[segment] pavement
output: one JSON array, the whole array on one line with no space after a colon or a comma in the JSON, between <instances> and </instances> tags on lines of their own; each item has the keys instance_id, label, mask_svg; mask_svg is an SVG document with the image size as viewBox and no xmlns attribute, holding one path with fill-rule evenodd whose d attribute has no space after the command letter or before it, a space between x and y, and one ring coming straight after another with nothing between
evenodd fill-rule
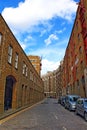
<instances>
[{"instance_id":1,"label":"pavement","mask_svg":"<svg viewBox=\"0 0 87 130\"><path fill-rule=\"evenodd\" d=\"M0 116L0 125L10 119L24 112L25 111L26 111L39 104L42 102L43 102L43 100L41 101L29 106L29 107L20 108L16 110L8 109L10 110L5 111L3 115Z\"/></svg>"}]
</instances>

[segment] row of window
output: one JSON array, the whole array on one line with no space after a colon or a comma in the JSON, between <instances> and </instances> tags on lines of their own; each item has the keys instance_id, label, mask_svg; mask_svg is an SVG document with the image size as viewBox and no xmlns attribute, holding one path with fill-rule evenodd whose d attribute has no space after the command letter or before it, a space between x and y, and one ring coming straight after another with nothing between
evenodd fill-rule
<instances>
[{"instance_id":1,"label":"row of window","mask_svg":"<svg viewBox=\"0 0 87 130\"><path fill-rule=\"evenodd\" d=\"M8 47L8 63L10 63L11 65L12 61L12 53L13 49L11 45ZM18 54L16 52L15 59L15 67L17 70L18 66ZM2 38L2 34L0 32L0 44L1 46Z\"/></svg>"},{"instance_id":2,"label":"row of window","mask_svg":"<svg viewBox=\"0 0 87 130\"><path fill-rule=\"evenodd\" d=\"M11 45L9 45L8 50L8 63L12 64L12 55L13 49ZM18 53L16 51L15 56L15 67L17 70L18 66Z\"/></svg>"},{"instance_id":3,"label":"row of window","mask_svg":"<svg viewBox=\"0 0 87 130\"><path fill-rule=\"evenodd\" d=\"M13 48L10 44L8 47L8 63L11 64L12 64ZM26 76L27 78L28 74L28 67L24 61L23 63L22 74ZM15 54L15 64L14 62L15 69L18 69L18 64L19 56L17 52ZM35 77L37 76L34 76L32 71L30 71L30 80L34 81L35 82L40 82L36 80L39 80ZM0 44L1 46L2 38L2 33L0 33ZM37 60L32 60L35 61Z\"/></svg>"},{"instance_id":4,"label":"row of window","mask_svg":"<svg viewBox=\"0 0 87 130\"><path fill-rule=\"evenodd\" d=\"M12 57L13 47L10 45L9 44L8 51L8 63L11 64L12 64ZM28 74L28 67L24 61L23 62L22 74L26 76L27 78ZM35 83L38 82L40 82L36 80L38 80L36 77L36 75L35 77L33 73L30 69L30 80L34 81ZM18 69L18 62L19 56L17 52L15 54L15 68Z\"/></svg>"},{"instance_id":5,"label":"row of window","mask_svg":"<svg viewBox=\"0 0 87 130\"><path fill-rule=\"evenodd\" d=\"M8 63L10 63L11 65L12 61L12 53L13 49L11 45L8 47ZM22 74L26 76L27 78L28 74L28 67L24 61L23 60L23 65ZM17 70L18 66L18 53L16 53L15 56L15 67ZM30 74L30 80L33 80L33 75L31 71Z\"/></svg>"},{"instance_id":6,"label":"row of window","mask_svg":"<svg viewBox=\"0 0 87 130\"><path fill-rule=\"evenodd\" d=\"M37 59L30 59L31 62L37 62Z\"/></svg>"},{"instance_id":7,"label":"row of window","mask_svg":"<svg viewBox=\"0 0 87 130\"><path fill-rule=\"evenodd\" d=\"M11 64L12 64L12 58L13 48L10 44L8 47L8 63ZM23 69L22 73L25 74L26 77L28 73L27 74L28 70L28 68L26 64L23 62ZM17 51L15 54L15 65L14 65L17 70L18 68L18 59L19 57ZM0 32L0 44L1 46L2 38L2 34Z\"/></svg>"}]
</instances>

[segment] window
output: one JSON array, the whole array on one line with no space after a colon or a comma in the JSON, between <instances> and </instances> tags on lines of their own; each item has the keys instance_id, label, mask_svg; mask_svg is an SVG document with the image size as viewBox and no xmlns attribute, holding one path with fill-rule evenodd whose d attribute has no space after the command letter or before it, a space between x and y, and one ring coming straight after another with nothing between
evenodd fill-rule
<instances>
[{"instance_id":1,"label":"window","mask_svg":"<svg viewBox=\"0 0 87 130\"><path fill-rule=\"evenodd\" d=\"M87 100L85 99L84 101L84 105L87 106Z\"/></svg>"},{"instance_id":2,"label":"window","mask_svg":"<svg viewBox=\"0 0 87 130\"><path fill-rule=\"evenodd\" d=\"M83 70L83 61L81 61L80 66L81 66L81 70Z\"/></svg>"},{"instance_id":3,"label":"window","mask_svg":"<svg viewBox=\"0 0 87 130\"><path fill-rule=\"evenodd\" d=\"M34 59L29 60L32 62L36 62L36 60Z\"/></svg>"},{"instance_id":4,"label":"window","mask_svg":"<svg viewBox=\"0 0 87 130\"><path fill-rule=\"evenodd\" d=\"M1 46L2 38L2 34L0 32L0 44Z\"/></svg>"},{"instance_id":5,"label":"window","mask_svg":"<svg viewBox=\"0 0 87 130\"><path fill-rule=\"evenodd\" d=\"M85 80L83 75L81 81L82 81L82 85L85 85Z\"/></svg>"},{"instance_id":6,"label":"window","mask_svg":"<svg viewBox=\"0 0 87 130\"><path fill-rule=\"evenodd\" d=\"M80 33L78 33L78 41L81 41L80 40ZM78 42L78 43L79 43L80 42Z\"/></svg>"},{"instance_id":7,"label":"window","mask_svg":"<svg viewBox=\"0 0 87 130\"><path fill-rule=\"evenodd\" d=\"M15 67L17 70L18 66L18 53L16 53L15 58Z\"/></svg>"},{"instance_id":8,"label":"window","mask_svg":"<svg viewBox=\"0 0 87 130\"><path fill-rule=\"evenodd\" d=\"M76 65L76 76L78 76L78 67Z\"/></svg>"},{"instance_id":9,"label":"window","mask_svg":"<svg viewBox=\"0 0 87 130\"><path fill-rule=\"evenodd\" d=\"M11 65L12 61L12 51L13 49L11 45L8 47L8 63L10 63Z\"/></svg>"},{"instance_id":10,"label":"window","mask_svg":"<svg viewBox=\"0 0 87 130\"><path fill-rule=\"evenodd\" d=\"M24 61L23 63L23 71L22 69L23 76L24 74L27 78L28 74L28 67L25 63Z\"/></svg>"},{"instance_id":11,"label":"window","mask_svg":"<svg viewBox=\"0 0 87 130\"><path fill-rule=\"evenodd\" d=\"M80 55L82 52L82 47L80 45L79 49Z\"/></svg>"},{"instance_id":12,"label":"window","mask_svg":"<svg viewBox=\"0 0 87 130\"><path fill-rule=\"evenodd\" d=\"M27 78L28 74L28 67L26 65L26 69L25 72L26 70L25 75Z\"/></svg>"},{"instance_id":13,"label":"window","mask_svg":"<svg viewBox=\"0 0 87 130\"><path fill-rule=\"evenodd\" d=\"M30 80L34 81L33 80L33 74L31 70L30 72Z\"/></svg>"},{"instance_id":14,"label":"window","mask_svg":"<svg viewBox=\"0 0 87 130\"><path fill-rule=\"evenodd\" d=\"M36 64L33 64L34 68L38 67L36 65Z\"/></svg>"},{"instance_id":15,"label":"window","mask_svg":"<svg viewBox=\"0 0 87 130\"><path fill-rule=\"evenodd\" d=\"M25 74L25 69L26 65L24 61L23 64L23 69L22 73Z\"/></svg>"},{"instance_id":16,"label":"window","mask_svg":"<svg viewBox=\"0 0 87 130\"><path fill-rule=\"evenodd\" d=\"M79 86L79 80L77 80L77 86Z\"/></svg>"},{"instance_id":17,"label":"window","mask_svg":"<svg viewBox=\"0 0 87 130\"><path fill-rule=\"evenodd\" d=\"M78 21L76 21L76 28L78 31Z\"/></svg>"},{"instance_id":18,"label":"window","mask_svg":"<svg viewBox=\"0 0 87 130\"><path fill-rule=\"evenodd\" d=\"M77 55L75 55L75 65L77 65L79 61L79 59Z\"/></svg>"},{"instance_id":19,"label":"window","mask_svg":"<svg viewBox=\"0 0 87 130\"><path fill-rule=\"evenodd\" d=\"M77 100L78 105L79 104L82 104L82 100Z\"/></svg>"}]
</instances>

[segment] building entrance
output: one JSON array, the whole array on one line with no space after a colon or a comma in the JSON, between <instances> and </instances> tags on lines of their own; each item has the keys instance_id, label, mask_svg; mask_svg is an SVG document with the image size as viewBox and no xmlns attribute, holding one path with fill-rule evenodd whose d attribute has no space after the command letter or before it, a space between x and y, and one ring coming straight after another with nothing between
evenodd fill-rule
<instances>
[{"instance_id":1,"label":"building entrance","mask_svg":"<svg viewBox=\"0 0 87 130\"><path fill-rule=\"evenodd\" d=\"M7 76L6 79L5 91L4 104L4 110L8 110L8 109L12 108L12 102L13 88L14 84L16 81L14 77L12 76Z\"/></svg>"}]
</instances>

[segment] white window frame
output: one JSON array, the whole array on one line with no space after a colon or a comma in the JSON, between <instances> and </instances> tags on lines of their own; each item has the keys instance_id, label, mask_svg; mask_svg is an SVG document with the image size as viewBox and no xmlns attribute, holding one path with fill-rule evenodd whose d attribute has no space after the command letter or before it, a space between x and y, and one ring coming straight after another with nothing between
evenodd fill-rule
<instances>
[{"instance_id":1,"label":"white window frame","mask_svg":"<svg viewBox=\"0 0 87 130\"><path fill-rule=\"evenodd\" d=\"M12 53L13 49L11 45L9 45L8 50L8 63L10 63L11 65L12 61Z\"/></svg>"},{"instance_id":2,"label":"white window frame","mask_svg":"<svg viewBox=\"0 0 87 130\"><path fill-rule=\"evenodd\" d=\"M25 62L23 62L23 67L22 74L25 74Z\"/></svg>"},{"instance_id":3,"label":"white window frame","mask_svg":"<svg viewBox=\"0 0 87 130\"><path fill-rule=\"evenodd\" d=\"M18 66L18 53L16 53L15 58L15 67L17 70Z\"/></svg>"},{"instance_id":4,"label":"white window frame","mask_svg":"<svg viewBox=\"0 0 87 130\"><path fill-rule=\"evenodd\" d=\"M26 78L28 75L28 67L26 65L25 74Z\"/></svg>"},{"instance_id":5,"label":"white window frame","mask_svg":"<svg viewBox=\"0 0 87 130\"><path fill-rule=\"evenodd\" d=\"M33 81L33 74L31 70L30 73L30 80Z\"/></svg>"}]
</instances>

